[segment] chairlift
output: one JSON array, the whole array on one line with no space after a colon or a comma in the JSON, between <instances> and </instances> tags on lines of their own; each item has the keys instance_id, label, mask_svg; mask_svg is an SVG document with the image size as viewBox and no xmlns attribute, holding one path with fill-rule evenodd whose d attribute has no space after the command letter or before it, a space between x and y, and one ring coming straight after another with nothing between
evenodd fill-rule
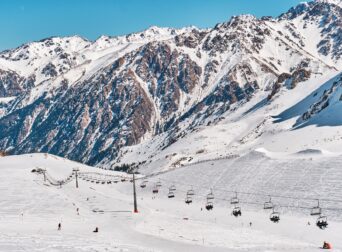
<instances>
[{"instance_id":1,"label":"chairlift","mask_svg":"<svg viewBox=\"0 0 342 252\"><path fill-rule=\"evenodd\" d=\"M264 203L264 209L272 209L273 208L273 204L271 200L271 196L269 196L269 200Z\"/></svg>"},{"instance_id":2,"label":"chairlift","mask_svg":"<svg viewBox=\"0 0 342 252\"><path fill-rule=\"evenodd\" d=\"M327 216L324 216L320 215L317 220L316 223L316 224L320 229L324 229L327 228L328 224L327 220Z\"/></svg>"},{"instance_id":3,"label":"chairlift","mask_svg":"<svg viewBox=\"0 0 342 252\"><path fill-rule=\"evenodd\" d=\"M143 181L140 185L141 188L146 188L147 181Z\"/></svg>"},{"instance_id":4,"label":"chairlift","mask_svg":"<svg viewBox=\"0 0 342 252\"><path fill-rule=\"evenodd\" d=\"M169 190L174 192L175 190L176 192L176 188L175 185L171 185L169 189Z\"/></svg>"},{"instance_id":5,"label":"chairlift","mask_svg":"<svg viewBox=\"0 0 342 252\"><path fill-rule=\"evenodd\" d=\"M192 203L192 197L189 195L187 195L185 199L185 203L188 204Z\"/></svg>"},{"instance_id":6,"label":"chairlift","mask_svg":"<svg viewBox=\"0 0 342 252\"><path fill-rule=\"evenodd\" d=\"M158 188L162 186L162 184L160 180L156 183L156 187L158 187Z\"/></svg>"},{"instance_id":7,"label":"chairlift","mask_svg":"<svg viewBox=\"0 0 342 252\"><path fill-rule=\"evenodd\" d=\"M155 185L152 191L153 194L157 194L159 191L157 185Z\"/></svg>"},{"instance_id":8,"label":"chairlift","mask_svg":"<svg viewBox=\"0 0 342 252\"><path fill-rule=\"evenodd\" d=\"M207 201L212 201L214 199L214 195L212 191L212 188L211 191L207 196Z\"/></svg>"},{"instance_id":9,"label":"chairlift","mask_svg":"<svg viewBox=\"0 0 342 252\"><path fill-rule=\"evenodd\" d=\"M195 194L193 189L191 186L191 189L187 191L187 195L190 196L194 196Z\"/></svg>"},{"instance_id":10,"label":"chairlift","mask_svg":"<svg viewBox=\"0 0 342 252\"><path fill-rule=\"evenodd\" d=\"M170 190L169 189L168 198L174 198L175 196L174 192Z\"/></svg>"},{"instance_id":11,"label":"chairlift","mask_svg":"<svg viewBox=\"0 0 342 252\"><path fill-rule=\"evenodd\" d=\"M205 208L209 211L213 209L213 204L212 200L207 200L207 202Z\"/></svg>"},{"instance_id":12,"label":"chairlift","mask_svg":"<svg viewBox=\"0 0 342 252\"><path fill-rule=\"evenodd\" d=\"M238 206L234 207L234 208L232 212L232 216L233 214L236 218L237 217L242 215L241 210L242 209Z\"/></svg>"},{"instance_id":13,"label":"chairlift","mask_svg":"<svg viewBox=\"0 0 342 252\"><path fill-rule=\"evenodd\" d=\"M235 196L231 198L231 204L238 204L239 202L239 200L237 196L237 192L235 192Z\"/></svg>"},{"instance_id":14,"label":"chairlift","mask_svg":"<svg viewBox=\"0 0 342 252\"><path fill-rule=\"evenodd\" d=\"M316 206L311 209L311 213L309 213L313 216L317 215L321 215L321 209L320 204L318 199L317 201L317 206Z\"/></svg>"},{"instance_id":15,"label":"chairlift","mask_svg":"<svg viewBox=\"0 0 342 252\"><path fill-rule=\"evenodd\" d=\"M270 215L270 220L275 223L278 223L280 220L280 213L275 211L274 212L274 208L273 206L273 210L271 214Z\"/></svg>"}]
</instances>

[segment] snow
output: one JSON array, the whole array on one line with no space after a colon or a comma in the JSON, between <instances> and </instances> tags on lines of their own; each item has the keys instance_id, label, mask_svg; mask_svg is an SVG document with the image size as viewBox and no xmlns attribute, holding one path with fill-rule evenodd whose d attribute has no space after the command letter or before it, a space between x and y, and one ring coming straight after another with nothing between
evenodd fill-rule
<instances>
[{"instance_id":1,"label":"snow","mask_svg":"<svg viewBox=\"0 0 342 252\"><path fill-rule=\"evenodd\" d=\"M0 105L1 103L4 104L8 103L16 98L16 96L12 96L10 97L0 97Z\"/></svg>"},{"instance_id":2,"label":"snow","mask_svg":"<svg viewBox=\"0 0 342 252\"><path fill-rule=\"evenodd\" d=\"M331 218L327 230L320 230L314 224L316 219L299 211L290 211L285 207L281 209L281 223L275 224L268 220L269 212L255 206L242 203L242 217L236 218L230 215L231 207L228 202L231 193L219 190L228 189L244 190L256 193L270 185L274 189L269 193L300 197L313 193L318 193L320 189L328 190L321 195L330 195L330 199L339 198L337 189L341 182L341 172L327 161L317 162L310 169L308 159L289 162L289 169L281 169L282 161L275 158L266 158L262 155L253 155L237 161L215 161L213 166L206 164L178 169L150 179L145 189L140 188L137 179L137 189L139 213L132 213L132 183L128 182L108 185L95 184L79 179L79 189L75 189L75 180L61 188L52 186L45 182L42 175L31 173L31 169L38 167L46 168L50 176L60 179L68 176L74 167L79 167L81 172L94 172L105 174L122 175L112 172L90 167L58 157L46 154L29 154L18 156L0 157L1 180L0 193L0 251L169 251L318 251L324 240L331 242L335 251L342 251L342 242L339 235L342 229L341 214ZM204 209L205 196L211 186L216 197L214 210L210 213ZM329 172L324 175L331 184L324 186L326 181L321 179L316 192L312 191L313 185L310 180L317 181L318 171L323 163ZM194 204L187 205L183 202L186 191L190 188L191 183L195 191ZM168 185L176 181L176 198L167 199ZM154 181L162 180L161 192L153 197L151 190ZM301 163L309 171L296 179L295 166ZM272 180L264 181L266 173L273 174L277 170L278 178L272 175ZM286 199L272 199L280 204L291 203ZM259 166L257 169L247 165L247 161ZM241 195L241 201L254 200ZM57 225L62 222L62 230L57 232ZM100 232L96 234L91 232L97 226ZM240 168L232 166L232 162L238 162ZM301 185L302 179L311 179ZM322 202L324 208L330 202ZM341 155L335 164L342 160ZM75 208L79 208L79 216ZM201 176L205 172L208 176Z\"/></svg>"}]
</instances>

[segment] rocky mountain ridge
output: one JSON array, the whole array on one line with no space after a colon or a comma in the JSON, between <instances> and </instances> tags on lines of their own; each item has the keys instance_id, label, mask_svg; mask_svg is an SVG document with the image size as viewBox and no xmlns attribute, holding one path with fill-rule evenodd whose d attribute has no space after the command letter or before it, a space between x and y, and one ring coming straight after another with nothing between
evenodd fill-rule
<instances>
[{"instance_id":1,"label":"rocky mountain ridge","mask_svg":"<svg viewBox=\"0 0 342 252\"><path fill-rule=\"evenodd\" d=\"M338 2L319 0L298 5L277 18L265 17L259 19L250 15L237 16L210 29L200 29L193 27L178 29L152 27L145 31L119 37L103 36L92 42L78 36L62 38L56 37L30 43L12 50L5 51L0 54L0 148L12 153L48 152L93 165L107 165L120 160L126 147L154 141L160 142L154 152L166 149L180 139L197 131L203 126L215 125L257 99L261 105L275 104L285 90L296 90L298 85L308 84L312 80L336 74L342 69L341 48L342 9Z\"/></svg>"}]
</instances>

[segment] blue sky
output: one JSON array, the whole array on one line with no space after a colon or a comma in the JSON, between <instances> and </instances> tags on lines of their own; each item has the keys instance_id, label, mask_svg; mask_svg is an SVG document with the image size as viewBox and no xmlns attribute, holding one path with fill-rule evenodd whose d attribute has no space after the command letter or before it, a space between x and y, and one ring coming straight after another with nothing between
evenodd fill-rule
<instances>
[{"instance_id":1,"label":"blue sky","mask_svg":"<svg viewBox=\"0 0 342 252\"><path fill-rule=\"evenodd\" d=\"M77 34L92 40L103 34L115 36L142 30L153 25L179 28L185 26L194 25L200 27L213 27L216 23L226 21L233 15L250 13L259 17L266 15L276 16L303 0L0 0L0 21L1 25L0 50L12 48L31 41L53 36L67 36Z\"/></svg>"}]
</instances>

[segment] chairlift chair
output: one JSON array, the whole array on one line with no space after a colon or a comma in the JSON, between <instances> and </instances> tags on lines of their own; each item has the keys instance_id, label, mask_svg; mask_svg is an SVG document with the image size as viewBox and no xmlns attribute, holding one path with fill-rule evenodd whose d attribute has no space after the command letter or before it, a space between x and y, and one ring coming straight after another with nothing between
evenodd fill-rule
<instances>
[{"instance_id":1,"label":"chairlift chair","mask_svg":"<svg viewBox=\"0 0 342 252\"><path fill-rule=\"evenodd\" d=\"M272 209L273 208L273 204L271 200L271 197L269 197L269 200L264 203L264 209Z\"/></svg>"},{"instance_id":2,"label":"chairlift chair","mask_svg":"<svg viewBox=\"0 0 342 252\"><path fill-rule=\"evenodd\" d=\"M324 229L327 228L328 224L327 220L327 216L324 216L320 215L317 220L316 223L316 224L320 229Z\"/></svg>"},{"instance_id":3,"label":"chairlift chair","mask_svg":"<svg viewBox=\"0 0 342 252\"><path fill-rule=\"evenodd\" d=\"M321 215L321 209L320 204L318 199L317 201L317 206L316 206L311 209L311 213L309 213L313 216L317 215Z\"/></svg>"},{"instance_id":4,"label":"chairlift chair","mask_svg":"<svg viewBox=\"0 0 342 252\"><path fill-rule=\"evenodd\" d=\"M242 215L241 210L242 209L238 206L234 207L234 208L232 212L232 216L233 214L236 218L237 217Z\"/></svg>"},{"instance_id":5,"label":"chairlift chair","mask_svg":"<svg viewBox=\"0 0 342 252\"><path fill-rule=\"evenodd\" d=\"M174 198L175 196L174 192L173 191L169 191L168 196L168 198Z\"/></svg>"},{"instance_id":6,"label":"chairlift chair","mask_svg":"<svg viewBox=\"0 0 342 252\"><path fill-rule=\"evenodd\" d=\"M159 191L157 186L155 185L152 191L153 194L157 194Z\"/></svg>"},{"instance_id":7,"label":"chairlift chair","mask_svg":"<svg viewBox=\"0 0 342 252\"><path fill-rule=\"evenodd\" d=\"M158 188L162 186L162 184L160 180L156 183L156 187L158 187Z\"/></svg>"},{"instance_id":8,"label":"chairlift chair","mask_svg":"<svg viewBox=\"0 0 342 252\"><path fill-rule=\"evenodd\" d=\"M214 199L214 195L212 191L212 188L211 191L207 196L207 201L212 201Z\"/></svg>"},{"instance_id":9,"label":"chairlift chair","mask_svg":"<svg viewBox=\"0 0 342 252\"><path fill-rule=\"evenodd\" d=\"M194 196L194 194L195 194L193 189L191 186L191 189L187 191L187 195L190 196Z\"/></svg>"},{"instance_id":10,"label":"chairlift chair","mask_svg":"<svg viewBox=\"0 0 342 252\"><path fill-rule=\"evenodd\" d=\"M185 203L188 204L192 203L192 197L189 195L187 195L185 199Z\"/></svg>"},{"instance_id":11,"label":"chairlift chair","mask_svg":"<svg viewBox=\"0 0 342 252\"><path fill-rule=\"evenodd\" d=\"M275 223L278 223L280 220L280 213L275 211L274 212L274 207L273 210L271 214L270 215L270 220Z\"/></svg>"},{"instance_id":12,"label":"chairlift chair","mask_svg":"<svg viewBox=\"0 0 342 252\"><path fill-rule=\"evenodd\" d=\"M211 200L207 200L206 206L205 206L208 211L209 211L213 209L213 202Z\"/></svg>"},{"instance_id":13,"label":"chairlift chair","mask_svg":"<svg viewBox=\"0 0 342 252\"><path fill-rule=\"evenodd\" d=\"M175 185L171 185L169 189L169 190L174 192L175 190L176 192L176 188Z\"/></svg>"},{"instance_id":14,"label":"chairlift chair","mask_svg":"<svg viewBox=\"0 0 342 252\"><path fill-rule=\"evenodd\" d=\"M239 202L239 200L237 196L237 192L235 192L235 196L231 198L231 204L238 204Z\"/></svg>"}]
</instances>

